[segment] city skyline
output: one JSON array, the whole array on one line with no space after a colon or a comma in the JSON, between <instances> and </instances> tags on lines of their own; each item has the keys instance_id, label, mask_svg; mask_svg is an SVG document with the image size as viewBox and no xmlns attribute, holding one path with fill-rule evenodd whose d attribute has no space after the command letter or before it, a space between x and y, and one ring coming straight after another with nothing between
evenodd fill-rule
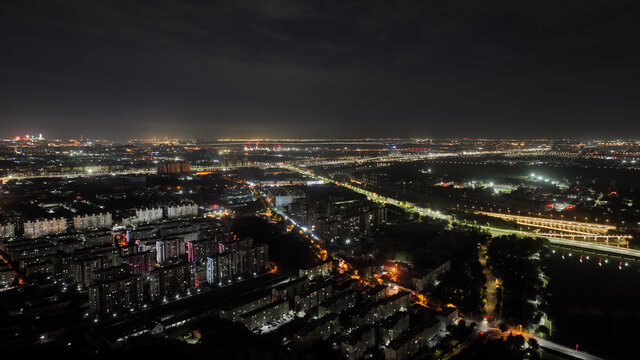
<instances>
[{"instance_id":1,"label":"city skyline","mask_svg":"<svg viewBox=\"0 0 640 360\"><path fill-rule=\"evenodd\" d=\"M633 359L640 312L640 192L640 2L631 0L534 1L486 0L66 0L0 1L0 348L5 359L64 357L196 359L368 360Z\"/></svg>"},{"instance_id":2,"label":"city skyline","mask_svg":"<svg viewBox=\"0 0 640 360\"><path fill-rule=\"evenodd\" d=\"M419 143L435 141L472 142L477 141L500 142L521 142L523 147L526 142L542 142L550 145L555 142L565 142L581 146L587 146L600 143L634 144L640 142L639 138L632 136L606 136L584 137L555 136L541 137L534 136L524 137L485 137L481 136L475 137L437 136L406 137L398 136L363 137L334 136L330 137L315 137L295 136L291 137L239 136L216 137L196 136L154 136L125 138L107 137L94 137L83 134L68 134L57 137L50 137L42 133L32 134L24 132L0 135L0 141L8 142L39 143L72 141L78 144L95 142L107 142L116 144L130 142L134 143L145 142L155 143L170 142L185 143L194 142L206 144L211 143L236 143L243 142L250 146L256 146L280 143L312 143L316 142L331 143L338 143L346 141L357 143L384 142L390 145L404 143Z\"/></svg>"},{"instance_id":3,"label":"city skyline","mask_svg":"<svg viewBox=\"0 0 640 360\"><path fill-rule=\"evenodd\" d=\"M639 282L640 236L640 141L437 139L316 139L196 141L189 139L153 139L126 141L59 141L40 133L0 142L0 344L26 357L40 352L112 356L214 354L220 358L253 358L257 352L293 360L313 356L351 360L367 358L392 360L437 359L499 358L538 359L557 353L586 360L617 359L633 352L637 289L627 284Z\"/></svg>"}]
</instances>

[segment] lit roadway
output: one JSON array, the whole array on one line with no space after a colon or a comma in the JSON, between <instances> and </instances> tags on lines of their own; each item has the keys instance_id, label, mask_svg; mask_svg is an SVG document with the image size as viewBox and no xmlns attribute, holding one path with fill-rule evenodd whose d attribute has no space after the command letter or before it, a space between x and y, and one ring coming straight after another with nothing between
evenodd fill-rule
<instances>
[{"instance_id":1,"label":"lit roadway","mask_svg":"<svg viewBox=\"0 0 640 360\"><path fill-rule=\"evenodd\" d=\"M446 215L428 208L421 207L410 202L398 200L375 193L352 185L348 183L339 182L330 178L318 175L307 169L303 169L296 166L290 165L285 168L313 178L347 188L353 191L364 195L370 200L382 204L390 204L401 208L408 212L439 219L447 221L451 224L469 225L465 222L454 219L451 215ZM551 243L561 245L576 247L618 255L640 258L640 250L631 249L624 247L593 243L556 237L552 234L540 234L533 232L503 229L489 226L478 226L495 236L506 235L517 235L535 237L546 237Z\"/></svg>"},{"instance_id":2,"label":"lit roadway","mask_svg":"<svg viewBox=\"0 0 640 360\"><path fill-rule=\"evenodd\" d=\"M503 332L498 328L489 327L487 321L480 321L476 329L476 333L482 331L489 337L496 338L503 338L508 336L511 334L515 336L519 335L523 336L526 340L532 338L536 340L540 346L546 348L560 352L578 359L587 360L606 360L598 356L587 353L582 351L578 351L574 348L558 344L538 337L525 331L520 331L514 328L508 329L507 331ZM478 319L467 319L468 322L475 321Z\"/></svg>"},{"instance_id":3,"label":"lit roadway","mask_svg":"<svg viewBox=\"0 0 640 360\"><path fill-rule=\"evenodd\" d=\"M450 221L451 217L430 209L421 207L409 202L397 200L389 197L383 196L373 192L345 183L341 183L329 178L314 174L313 172L294 166L288 166L287 169L297 172L310 177L350 189L351 190L366 196L370 200L382 204L390 204L404 209L411 212L416 213L422 216L426 216Z\"/></svg>"},{"instance_id":4,"label":"lit roadway","mask_svg":"<svg viewBox=\"0 0 640 360\"><path fill-rule=\"evenodd\" d=\"M351 156L347 157L331 159L294 160L279 162L266 162L262 163L254 162L243 164L232 164L225 166L221 165L201 166L195 165L191 166L192 172L203 171L225 171L239 168L250 167L271 167L275 166L286 167L293 165L308 166L333 165L355 163L378 162L406 162L444 157L463 156L469 156L511 153L516 154L537 152L541 149L524 149L516 151L466 151L458 153L439 153L408 155L394 154L371 157L355 157ZM118 175L150 174L156 172L156 167L143 169L109 172L103 171L99 169L82 172L77 172L37 174L11 174L0 178L3 184L11 180L18 180L40 178L61 178Z\"/></svg>"},{"instance_id":5,"label":"lit roadway","mask_svg":"<svg viewBox=\"0 0 640 360\"><path fill-rule=\"evenodd\" d=\"M640 258L640 250L625 248L627 247L620 247L583 241L572 240L555 237L555 234L538 234L540 233L503 229L494 227L484 226L478 226L481 228L488 231L492 236L511 235L515 235L535 237L545 237L553 244L575 247L622 256L626 256Z\"/></svg>"},{"instance_id":6,"label":"lit roadway","mask_svg":"<svg viewBox=\"0 0 640 360\"><path fill-rule=\"evenodd\" d=\"M450 216L427 208L421 207L410 202L398 200L365 190L347 183L341 183L329 178L317 175L309 170L292 165L281 164L285 168L302 174L347 188L355 192L365 195L369 199L377 203L394 205L412 213L448 221L450 223L464 224ZM632 249L561 238L567 235L552 235L512 230L508 230L492 227L480 226L494 235L519 235L537 237L546 237L553 243L561 245L577 247L620 255L640 258L640 251ZM461 155L479 155L493 152L465 152L461 153L445 153L413 156L393 155L365 158L353 158L336 160L310 161L306 165L326 165L338 163L342 164L358 162L381 161L411 161L430 158L447 157ZM110 172L88 171L84 173L55 174L41 175L9 176L0 178L3 182L14 179L82 177L116 175L130 175L155 173L155 169L141 169L117 172ZM245 164L243 165L217 166L207 167L207 170L226 170L240 167L253 166L272 166L275 164ZM607 226L600 224L598 228ZM203 170L195 167L194 170ZM574 234L578 236L583 234Z\"/></svg>"},{"instance_id":7,"label":"lit roadway","mask_svg":"<svg viewBox=\"0 0 640 360\"><path fill-rule=\"evenodd\" d=\"M492 273L487 265L487 260L485 256L487 249L487 245L482 245L478 252L479 262L482 266L486 281L486 302L484 306L484 313L492 316L494 315L498 297L497 294L496 280Z\"/></svg>"},{"instance_id":8,"label":"lit roadway","mask_svg":"<svg viewBox=\"0 0 640 360\"><path fill-rule=\"evenodd\" d=\"M598 356L581 351L578 351L574 348L566 346L547 340L538 337L525 331L520 331L514 328L509 329L503 333L499 328L489 327L487 320L475 318L464 318L467 323L475 322L479 325L475 328L473 335L459 346L456 350L441 359L444 360L448 360L454 358L462 352L476 340L479 333L483 332L487 337L495 339L500 338L505 338L511 334L515 336L520 335L524 337L525 341L531 338L535 339L541 347L559 352L570 356L573 358L585 360L606 360Z\"/></svg>"},{"instance_id":9,"label":"lit roadway","mask_svg":"<svg viewBox=\"0 0 640 360\"><path fill-rule=\"evenodd\" d=\"M200 166L194 165L190 167L193 172L204 171L225 171L249 167L257 167L261 168L277 166L287 166L293 164L297 164L305 166L326 165L332 165L356 163L397 161L403 162L419 160L425 158L423 155L387 155L381 156L364 158L360 157L352 157L340 158L329 160L294 160L274 163L270 162L261 163L255 162L241 164ZM62 178L85 177L116 175L139 175L156 173L156 167L141 169L109 172L98 169L81 172L48 173L32 174L11 174L0 178L3 184L11 180L20 180L42 178ZM449 156L453 156L458 154L437 154L436 157Z\"/></svg>"},{"instance_id":10,"label":"lit roadway","mask_svg":"<svg viewBox=\"0 0 640 360\"><path fill-rule=\"evenodd\" d=\"M310 171L293 166L289 166L288 169L330 183L345 187L366 196L371 200L383 204L391 204L422 216L428 216L449 221L450 224L454 222L462 224L462 222L455 220L449 215L443 215L440 212L418 206L409 202L400 201L374 193L348 184L338 182L332 179L317 175ZM542 339L527 333L518 333L527 338L533 337L542 346L584 360L605 360L600 357L583 352L577 351L575 349ZM574 246L579 246L601 251L606 252L622 253L626 255L640 257L640 251L609 246L562 239L548 238L553 243L557 243ZM512 230L506 230L492 227L480 226L483 229L487 230L493 235L509 235L514 234L523 235L536 236L538 234ZM489 299L486 308L487 312L495 310L495 295L493 299ZM485 260L480 251L481 263ZM468 319L471 321L477 321L477 319ZM493 330L500 332L498 329L490 329ZM493 279L493 276L486 278ZM463 349L459 349L456 354ZM495 282L493 286L495 289Z\"/></svg>"},{"instance_id":11,"label":"lit roadway","mask_svg":"<svg viewBox=\"0 0 640 360\"><path fill-rule=\"evenodd\" d=\"M540 346L554 350L574 357L579 359L586 360L605 360L604 358L581 351L577 351L573 348L565 346L543 339L539 338L535 336L530 336L537 340Z\"/></svg>"},{"instance_id":12,"label":"lit roadway","mask_svg":"<svg viewBox=\"0 0 640 360\"><path fill-rule=\"evenodd\" d=\"M111 172L99 170L93 170L82 172L56 173L38 174L22 174L10 175L0 178L3 184L11 180L20 180L42 178L65 178L84 177L127 175L138 175L155 174L158 170L155 168L147 168L134 170L116 171ZM238 165L220 166L220 165L204 167L193 166L191 167L193 172L202 171L224 171L244 167L258 166L260 165L246 164L242 165Z\"/></svg>"},{"instance_id":13,"label":"lit roadway","mask_svg":"<svg viewBox=\"0 0 640 360\"><path fill-rule=\"evenodd\" d=\"M85 177L97 176L120 175L130 175L155 173L157 169L148 169L132 170L112 172L91 171L87 171L82 173L75 172L71 173L59 173L43 174L21 175L11 175L0 178L0 179L4 183L11 180L19 180L41 178L62 178Z\"/></svg>"}]
</instances>

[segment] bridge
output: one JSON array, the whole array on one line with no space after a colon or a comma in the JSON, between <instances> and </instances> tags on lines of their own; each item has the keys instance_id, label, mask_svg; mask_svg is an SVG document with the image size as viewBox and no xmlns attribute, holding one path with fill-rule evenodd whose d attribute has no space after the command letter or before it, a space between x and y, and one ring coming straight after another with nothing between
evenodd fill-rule
<instances>
[{"instance_id":1,"label":"bridge","mask_svg":"<svg viewBox=\"0 0 640 360\"><path fill-rule=\"evenodd\" d=\"M488 226L484 226L478 225L479 228L490 233L493 236L498 236L511 235L533 237L543 237L548 239L550 243L554 245L570 247L583 249L601 253L605 253L618 256L640 259L640 250L627 248L626 241L617 243L611 242L609 243L588 241L576 239L564 238L558 234L546 233L547 234L527 231L521 231L509 229L505 229Z\"/></svg>"},{"instance_id":2,"label":"bridge","mask_svg":"<svg viewBox=\"0 0 640 360\"><path fill-rule=\"evenodd\" d=\"M517 224L540 228L572 233L572 234L589 235L603 235L617 229L613 225L574 221L560 220L535 217L482 211L477 211L476 214L479 214L499 218L506 221L516 222Z\"/></svg>"},{"instance_id":3,"label":"bridge","mask_svg":"<svg viewBox=\"0 0 640 360\"><path fill-rule=\"evenodd\" d=\"M537 233L537 236L552 237L560 239L577 240L595 243L599 241L603 241L609 246L610 242L614 245L626 245L626 241L630 240L633 237L630 235L589 235L577 234L555 233Z\"/></svg>"}]
</instances>

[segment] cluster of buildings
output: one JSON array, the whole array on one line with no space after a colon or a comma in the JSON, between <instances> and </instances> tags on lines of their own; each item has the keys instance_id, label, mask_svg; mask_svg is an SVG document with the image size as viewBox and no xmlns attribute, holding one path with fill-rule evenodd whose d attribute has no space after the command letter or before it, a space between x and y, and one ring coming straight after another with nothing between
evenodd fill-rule
<instances>
[{"instance_id":1,"label":"cluster of buildings","mask_svg":"<svg viewBox=\"0 0 640 360\"><path fill-rule=\"evenodd\" d=\"M268 246L265 244L254 245L252 238L245 238L247 239L219 244L218 251L209 254L206 259L206 279L209 284L217 284L221 285L232 282L237 279L240 280L245 276L254 276L262 271L266 268L268 259Z\"/></svg>"},{"instance_id":2,"label":"cluster of buildings","mask_svg":"<svg viewBox=\"0 0 640 360\"><path fill-rule=\"evenodd\" d=\"M68 220L61 217L58 218L30 220L23 223L24 235L25 237L34 238L54 234L58 234L66 232L68 228Z\"/></svg>"},{"instance_id":3,"label":"cluster of buildings","mask_svg":"<svg viewBox=\"0 0 640 360\"><path fill-rule=\"evenodd\" d=\"M362 359L382 351L385 359L402 360L414 356L427 347L432 347L445 332L447 327L456 323L458 315L456 308L448 308L438 311L414 304L412 292L400 290L396 286L386 285L369 286L354 278L337 272L330 260L306 269L300 269L300 276L258 291L250 296L239 298L227 303L218 310L220 318L240 323L256 333L264 333L274 331L282 324L296 317L303 319L284 334L296 351L310 351L319 346L328 346L340 351L346 359Z\"/></svg>"},{"instance_id":4,"label":"cluster of buildings","mask_svg":"<svg viewBox=\"0 0 640 360\"><path fill-rule=\"evenodd\" d=\"M189 294L192 289L209 283L213 286L224 285L264 273L268 262L268 247L263 244L254 244L252 239L240 239L229 234L228 224L212 219L176 219L134 226L121 226L108 229L87 230L80 232L69 232L34 238L6 238L0 241L0 250L17 271L29 278L52 277L59 280L67 287L74 286L79 291L89 293L89 312L94 315L108 315L138 309L145 303L151 303ZM14 280L14 271L4 264L0 270L2 283L7 284Z\"/></svg>"},{"instance_id":5,"label":"cluster of buildings","mask_svg":"<svg viewBox=\"0 0 640 360\"><path fill-rule=\"evenodd\" d=\"M254 193L250 188L244 187L230 187L225 189L221 197L221 198L229 207L234 208L240 208L245 207L250 204L257 200L257 199Z\"/></svg>"},{"instance_id":6,"label":"cluster of buildings","mask_svg":"<svg viewBox=\"0 0 640 360\"><path fill-rule=\"evenodd\" d=\"M42 297L37 307L28 302L15 313L39 316L80 312L89 319L72 325L92 329L88 340L104 329L104 336L117 341L145 333L157 334L166 329L195 323L213 318L238 323L258 334L274 332L286 323L285 337L296 350L307 351L319 346L331 346L348 359L360 359L383 352L386 359L404 359L415 355L433 342L457 318L455 308L436 311L414 304L413 294L391 284L372 287L336 268L336 261L321 257L314 266L298 270L297 275L285 276L274 273L265 274L270 265L268 246L248 238L239 238L231 233L229 219L198 218L199 208L188 198L164 205L133 208L141 204L158 203L157 199L176 189L169 181L182 181L180 177L158 176L160 184L147 192L138 184L113 185L108 197L84 200L95 212L78 211L68 216L0 224L0 286L16 282L16 274L27 288L45 288L59 293ZM263 180L271 202L326 241L363 238L387 222L386 208L370 201L360 195L300 179ZM219 199L230 207L252 206L257 197L249 186L222 185ZM438 274L448 270L447 264L414 276L415 282L407 286L420 290L426 287ZM158 173L177 174L191 171L187 162L169 162L158 165ZM117 209L103 204L128 202L134 200L136 205ZM174 305L156 306L173 301L181 301ZM154 311L137 311L152 306Z\"/></svg>"},{"instance_id":7,"label":"cluster of buildings","mask_svg":"<svg viewBox=\"0 0 640 360\"><path fill-rule=\"evenodd\" d=\"M2 223L4 224L0 224L0 238L7 238L14 237L15 235L15 224L11 223Z\"/></svg>"},{"instance_id":8,"label":"cluster of buildings","mask_svg":"<svg viewBox=\"0 0 640 360\"><path fill-rule=\"evenodd\" d=\"M176 204L152 207L135 209L131 215L132 216L122 217L122 225L133 225L149 223L166 219L173 219L187 217L194 217L198 215L198 205L191 203L183 203L181 204Z\"/></svg>"},{"instance_id":9,"label":"cluster of buildings","mask_svg":"<svg viewBox=\"0 0 640 360\"><path fill-rule=\"evenodd\" d=\"M11 269L8 263L6 263L3 259L1 260L0 261L0 289L3 289L9 286L14 282L15 278L15 274L12 268Z\"/></svg>"},{"instance_id":10,"label":"cluster of buildings","mask_svg":"<svg viewBox=\"0 0 640 360\"><path fill-rule=\"evenodd\" d=\"M73 226L75 230L81 231L91 229L100 229L109 228L113 226L112 214L108 212L104 213L92 214L78 215L73 217Z\"/></svg>"},{"instance_id":11,"label":"cluster of buildings","mask_svg":"<svg viewBox=\"0 0 640 360\"><path fill-rule=\"evenodd\" d=\"M270 198L274 199L277 206L281 208L301 225L313 230L316 234L326 241L350 238L357 238L370 233L378 228L387 221L387 207L369 201L364 197L356 194L339 191L330 186L319 185L310 187L300 188L295 187L268 189L267 192Z\"/></svg>"},{"instance_id":12,"label":"cluster of buildings","mask_svg":"<svg viewBox=\"0 0 640 360\"><path fill-rule=\"evenodd\" d=\"M21 222L7 222L0 225L0 238L12 238L19 234L20 227L22 231L23 238L38 238L46 236L62 234L73 231L80 232L112 228L114 225L113 215L109 212L91 213L73 216L69 218L65 217L41 218L28 220ZM122 218L122 224L126 226L148 223L165 219L169 220L183 218L198 216L199 210L197 205L192 203L181 203L155 207L136 209L132 210L133 216L126 216Z\"/></svg>"},{"instance_id":13,"label":"cluster of buildings","mask_svg":"<svg viewBox=\"0 0 640 360\"><path fill-rule=\"evenodd\" d=\"M222 286L265 273L268 260L268 249L266 244L253 244L252 238L239 239L226 232L220 232L220 228L211 228L207 222L201 222L199 226L192 228L190 232L170 234L159 240L144 239L134 234L137 251L126 257L126 263L129 267L126 273L116 281L128 281L131 288L123 291L135 291L141 289L132 279L145 284L144 288L147 292L142 297L134 298L152 302L164 302L190 294L192 290L204 286ZM105 314L105 308L90 308L91 312L97 314ZM142 303L133 303L128 306L139 307ZM102 288L106 284L99 284Z\"/></svg>"}]
</instances>

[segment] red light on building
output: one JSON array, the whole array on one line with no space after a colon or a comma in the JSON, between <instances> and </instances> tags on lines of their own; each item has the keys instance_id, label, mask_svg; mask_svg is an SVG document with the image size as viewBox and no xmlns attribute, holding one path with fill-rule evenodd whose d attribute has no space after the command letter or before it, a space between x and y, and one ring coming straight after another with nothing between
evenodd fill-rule
<instances>
[{"instance_id":1,"label":"red light on building","mask_svg":"<svg viewBox=\"0 0 640 360\"><path fill-rule=\"evenodd\" d=\"M193 242L190 241L188 242L187 243L188 261L190 262L194 262L194 246Z\"/></svg>"}]
</instances>

